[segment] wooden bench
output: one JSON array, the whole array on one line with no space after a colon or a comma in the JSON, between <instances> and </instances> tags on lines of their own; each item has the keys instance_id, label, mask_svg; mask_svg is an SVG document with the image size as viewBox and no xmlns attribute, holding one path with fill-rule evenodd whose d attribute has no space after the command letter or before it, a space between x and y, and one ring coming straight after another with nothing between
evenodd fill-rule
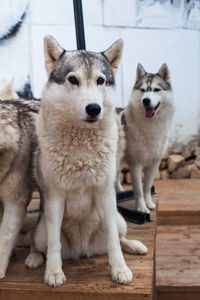
<instances>
[{"instance_id":1,"label":"wooden bench","mask_svg":"<svg viewBox=\"0 0 200 300\"><path fill-rule=\"evenodd\" d=\"M157 300L200 300L200 212L200 180L198 179L188 180L170 180L166 182L156 182L156 188L159 194L158 217L158 222L160 226L157 227L156 255L156 278Z\"/></svg>"},{"instance_id":2,"label":"wooden bench","mask_svg":"<svg viewBox=\"0 0 200 300\"><path fill-rule=\"evenodd\" d=\"M133 272L134 278L133 282L127 286L119 285L111 281L107 255L101 256L97 256L90 258L82 258L78 260L67 260L63 261L63 269L67 277L67 282L62 287L56 288L52 288L44 284L43 281L45 267L43 264L38 270L27 270L24 264L24 261L29 251L27 245L27 241L22 234L19 239L15 253L12 257L8 269L7 276L0 281L0 300L20 300L24 299L29 300L49 300L53 299L58 300L62 299L77 300L83 299L92 300L106 299L113 300L129 299L134 300L153 299L153 289L155 275L154 270L154 258L156 227L156 211L152 215L152 222L141 225L136 225L128 222L128 238L133 239L137 239L141 241L147 246L149 250L148 254L144 256L124 254L126 262ZM34 200L31 207L34 208L38 206L37 196L34 195ZM133 200L126 205L133 205ZM31 222L34 222L32 216ZM26 226L28 228L28 220Z\"/></svg>"}]
</instances>

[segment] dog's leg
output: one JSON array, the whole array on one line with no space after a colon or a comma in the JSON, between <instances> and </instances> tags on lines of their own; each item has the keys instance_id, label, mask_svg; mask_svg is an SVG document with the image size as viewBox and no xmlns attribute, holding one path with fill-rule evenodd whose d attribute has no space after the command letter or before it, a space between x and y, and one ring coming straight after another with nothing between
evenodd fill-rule
<instances>
[{"instance_id":1,"label":"dog's leg","mask_svg":"<svg viewBox=\"0 0 200 300\"><path fill-rule=\"evenodd\" d=\"M116 199L114 185L108 184L107 186L97 190L96 199L97 206L100 211L100 214L103 214L103 225L105 226L105 230L107 238L107 248L109 259L109 263L111 267L111 276L113 281L123 284L127 284L132 281L133 276L131 271L126 264L121 250L117 226L117 218Z\"/></svg>"},{"instance_id":2,"label":"dog's leg","mask_svg":"<svg viewBox=\"0 0 200 300\"><path fill-rule=\"evenodd\" d=\"M157 163L147 168L145 168L144 173L144 196L146 204L149 209L155 209L156 205L155 204L152 200L151 195L151 189L153 182L154 177L158 169L159 165L159 163Z\"/></svg>"},{"instance_id":3,"label":"dog's leg","mask_svg":"<svg viewBox=\"0 0 200 300\"><path fill-rule=\"evenodd\" d=\"M35 269L39 267L39 266L43 264L44 260L44 258L41 252L37 251L37 250L34 245L34 243L31 247L30 252L25 261L25 264L27 268L31 269Z\"/></svg>"},{"instance_id":4,"label":"dog's leg","mask_svg":"<svg viewBox=\"0 0 200 300\"><path fill-rule=\"evenodd\" d=\"M4 208L3 217L0 229L0 278L3 278L5 276L10 256L12 251L18 234L21 228L24 219L25 213L25 200L23 201L15 201L14 203L5 201Z\"/></svg>"},{"instance_id":5,"label":"dog's leg","mask_svg":"<svg viewBox=\"0 0 200 300\"><path fill-rule=\"evenodd\" d=\"M120 178L121 170L120 168L117 172L116 176L116 180L115 185L116 192L120 192L124 190L120 182Z\"/></svg>"},{"instance_id":6,"label":"dog's leg","mask_svg":"<svg viewBox=\"0 0 200 300\"><path fill-rule=\"evenodd\" d=\"M61 226L63 218L64 210L64 199L62 196L56 195L51 191L47 199L45 199L45 207L44 211L47 233L47 259L46 266L45 275L44 279L45 283L51 286L60 286L67 280L62 270L61 246Z\"/></svg>"},{"instance_id":7,"label":"dog's leg","mask_svg":"<svg viewBox=\"0 0 200 300\"><path fill-rule=\"evenodd\" d=\"M126 237L127 227L126 222L122 216L118 213L117 214L117 222L118 230L120 241L121 246L122 250L128 253L133 254L138 254L143 255L147 253L148 251L147 247L144 244L137 240L130 240L126 239Z\"/></svg>"},{"instance_id":8,"label":"dog's leg","mask_svg":"<svg viewBox=\"0 0 200 300\"><path fill-rule=\"evenodd\" d=\"M145 213L149 213L150 212L148 208L146 206L144 198L142 183L142 167L140 166L133 166L135 167L131 167L131 176L133 188L136 200L137 210Z\"/></svg>"}]
</instances>

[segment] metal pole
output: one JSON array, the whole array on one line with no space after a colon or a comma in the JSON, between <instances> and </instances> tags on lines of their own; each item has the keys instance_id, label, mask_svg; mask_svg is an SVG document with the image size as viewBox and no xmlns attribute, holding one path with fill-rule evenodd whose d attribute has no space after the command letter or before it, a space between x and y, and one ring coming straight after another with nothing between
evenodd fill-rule
<instances>
[{"instance_id":1,"label":"metal pole","mask_svg":"<svg viewBox=\"0 0 200 300\"><path fill-rule=\"evenodd\" d=\"M76 31L77 49L79 50L86 49L85 42L84 25L83 18L82 5L82 1L80 0L73 0L74 11L75 25Z\"/></svg>"}]
</instances>

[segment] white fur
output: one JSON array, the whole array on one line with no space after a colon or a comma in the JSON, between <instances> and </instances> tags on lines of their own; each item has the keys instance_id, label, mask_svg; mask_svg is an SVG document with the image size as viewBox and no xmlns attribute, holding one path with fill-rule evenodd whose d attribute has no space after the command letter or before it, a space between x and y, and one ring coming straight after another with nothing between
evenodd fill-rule
<instances>
[{"instance_id":1,"label":"white fur","mask_svg":"<svg viewBox=\"0 0 200 300\"><path fill-rule=\"evenodd\" d=\"M38 179L45 196L44 211L35 232L34 241L37 250L47 254L46 270L44 280L49 286L60 286L67 280L62 270L62 258L75 258L108 252L112 279L119 283L128 284L132 279L132 273L127 266L123 257L120 245L119 235L124 237L126 233L126 225L117 212L114 186L116 169L116 156L118 137L118 130L114 112L114 90L112 86L98 86L95 81L99 75L103 76L97 66L91 66L90 80L85 79L87 74L81 66L75 75L80 83L79 87L69 84L67 77L65 84L48 83L44 90L42 101L42 107L37 128L40 150L39 161L40 165ZM100 104L102 111L98 121L92 123L85 122L85 106L91 102ZM27 258L26 264L30 267L42 263L36 252L32 250L31 259ZM133 244L132 253L145 252L144 246ZM60 51L60 47L56 52L55 43L51 41L51 50L54 46L53 54L55 58ZM47 70L52 70L52 63L47 52L48 64ZM112 54L109 48L109 56L113 62ZM34 254L36 258L34 262Z\"/></svg>"},{"instance_id":2,"label":"white fur","mask_svg":"<svg viewBox=\"0 0 200 300\"><path fill-rule=\"evenodd\" d=\"M175 96L172 89L166 91L161 89L159 92L149 91L141 92L141 90L133 89L128 107L125 112L127 126L126 127L126 142L125 161L129 164L130 168L134 192L136 197L137 209L143 212L149 213L149 209L155 209L155 205L151 198L151 185L152 187L154 177L159 167L159 164L166 150L170 132L171 125L175 107ZM151 107L155 107L159 102L160 104L155 114L152 118L147 118L145 114L145 109L143 103L143 98L149 98L151 101ZM159 78L156 78L152 83L152 90L159 86L158 84ZM169 80L168 68L164 65L161 67L162 71L166 67L167 77L168 82ZM142 173L144 170L144 187L142 184ZM143 83L141 88L146 89L145 83ZM139 64L137 72L141 68ZM144 76L144 73L140 76Z\"/></svg>"}]
</instances>

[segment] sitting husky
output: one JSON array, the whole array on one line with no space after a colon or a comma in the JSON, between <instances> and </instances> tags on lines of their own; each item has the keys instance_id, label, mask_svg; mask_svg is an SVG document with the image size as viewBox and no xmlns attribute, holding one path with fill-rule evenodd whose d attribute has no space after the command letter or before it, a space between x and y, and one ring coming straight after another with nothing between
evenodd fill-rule
<instances>
[{"instance_id":1,"label":"sitting husky","mask_svg":"<svg viewBox=\"0 0 200 300\"><path fill-rule=\"evenodd\" d=\"M27 206L31 199L32 191L35 185L32 174L33 170L32 168L33 154L37 145L37 141L35 133L35 123L40 106L39 101L26 101L21 99L19 100L0 100L0 278L4 277L6 272L10 256L17 236L21 228L25 214Z\"/></svg>"},{"instance_id":2,"label":"sitting husky","mask_svg":"<svg viewBox=\"0 0 200 300\"><path fill-rule=\"evenodd\" d=\"M126 230L126 224L123 218L117 213L114 183L116 170L116 156L118 137L118 130L115 115L114 105L115 95L114 91L115 83L114 75L117 69L121 56L123 44L121 39L114 43L106 52L98 53L83 51L64 51L53 37L47 36L44 41L45 64L49 79L44 89L39 118L37 125L37 132L39 144L36 171L37 180L44 195L44 208L34 234L34 244L26 261L27 268L37 268L43 261L42 252L47 255L46 268L44 282L51 286L60 286L67 280L62 270L62 258L76 258L98 254L102 254L108 251L112 279L118 283L127 284L132 280L132 273L125 263L121 250L120 244L126 252L142 254L147 253L147 248L138 241L130 241L125 238Z\"/></svg>"},{"instance_id":3,"label":"sitting husky","mask_svg":"<svg viewBox=\"0 0 200 300\"><path fill-rule=\"evenodd\" d=\"M126 139L126 147L124 160L129 164L133 187L136 199L137 207L138 210L144 212L149 213L149 209L154 209L155 205L151 198L151 188L155 174L158 170L160 162L166 150L173 116L175 108L175 96L171 86L170 77L167 65L163 64L157 74L147 73L140 63L137 68L136 81L128 106L124 112ZM118 191L122 189L118 177L117 189ZM144 170L144 186L142 189L142 173Z\"/></svg>"}]
</instances>

